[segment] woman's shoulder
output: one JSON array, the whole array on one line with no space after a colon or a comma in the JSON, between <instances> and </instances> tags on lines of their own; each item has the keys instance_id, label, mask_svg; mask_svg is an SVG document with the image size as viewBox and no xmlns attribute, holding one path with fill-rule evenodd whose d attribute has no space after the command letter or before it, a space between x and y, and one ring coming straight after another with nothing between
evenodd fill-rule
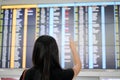
<instances>
[{"instance_id":1,"label":"woman's shoulder","mask_svg":"<svg viewBox=\"0 0 120 80\"><path fill-rule=\"evenodd\" d=\"M55 79L60 78L63 80L72 80L73 76L74 76L74 72L73 69L56 69L52 71L52 75Z\"/></svg>"},{"instance_id":2,"label":"woman's shoulder","mask_svg":"<svg viewBox=\"0 0 120 80\"><path fill-rule=\"evenodd\" d=\"M35 68L28 68L24 70L23 73L25 72L25 76L33 76L35 74L36 70Z\"/></svg>"},{"instance_id":3,"label":"woman's shoulder","mask_svg":"<svg viewBox=\"0 0 120 80\"><path fill-rule=\"evenodd\" d=\"M70 69L62 69L60 72L60 73L65 75L66 76L70 76L74 75L74 73L73 69L69 68Z\"/></svg>"}]
</instances>

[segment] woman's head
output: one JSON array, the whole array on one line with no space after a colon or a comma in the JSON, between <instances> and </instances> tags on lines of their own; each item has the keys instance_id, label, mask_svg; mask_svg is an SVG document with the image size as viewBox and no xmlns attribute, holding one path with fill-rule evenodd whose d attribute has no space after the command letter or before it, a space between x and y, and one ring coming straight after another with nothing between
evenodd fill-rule
<instances>
[{"instance_id":1,"label":"woman's head","mask_svg":"<svg viewBox=\"0 0 120 80\"><path fill-rule=\"evenodd\" d=\"M44 71L45 69L47 71L54 67L55 68L60 68L59 61L59 56L58 47L56 41L53 37L47 35L43 35L39 37L36 41L34 45L33 54L32 59L34 67L36 67Z\"/></svg>"}]
</instances>

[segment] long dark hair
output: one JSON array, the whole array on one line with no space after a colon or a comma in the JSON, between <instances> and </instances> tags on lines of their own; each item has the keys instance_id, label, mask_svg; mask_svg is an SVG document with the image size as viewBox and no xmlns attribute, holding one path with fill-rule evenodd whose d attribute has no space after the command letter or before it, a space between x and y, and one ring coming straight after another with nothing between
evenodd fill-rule
<instances>
[{"instance_id":1,"label":"long dark hair","mask_svg":"<svg viewBox=\"0 0 120 80\"><path fill-rule=\"evenodd\" d=\"M47 35L43 35L39 37L36 41L34 45L33 54L32 59L34 67L40 70L41 78L41 80L49 80L50 78L50 70L53 69L57 68L61 69L61 67L59 63L59 54L58 47L56 41L53 37Z\"/></svg>"}]
</instances>

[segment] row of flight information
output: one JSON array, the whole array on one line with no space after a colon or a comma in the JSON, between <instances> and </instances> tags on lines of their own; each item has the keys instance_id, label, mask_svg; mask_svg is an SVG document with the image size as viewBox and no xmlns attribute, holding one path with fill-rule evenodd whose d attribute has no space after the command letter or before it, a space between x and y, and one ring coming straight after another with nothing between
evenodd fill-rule
<instances>
[{"instance_id":1,"label":"row of flight information","mask_svg":"<svg viewBox=\"0 0 120 80\"><path fill-rule=\"evenodd\" d=\"M36 6L37 5L19 5L1 6L0 15L0 68L28 68L32 67L32 52L35 40L41 35L45 35L44 34L53 36L56 40L58 44L59 48L60 63L63 68L68 68L72 67L74 62L72 58L72 55L71 50L69 46L69 38L72 37L76 43L78 54L79 52L79 57L81 58L82 66L83 69L120 69L120 2L100 3L82 3L74 5L70 3L68 4L44 4Z\"/></svg>"}]
</instances>

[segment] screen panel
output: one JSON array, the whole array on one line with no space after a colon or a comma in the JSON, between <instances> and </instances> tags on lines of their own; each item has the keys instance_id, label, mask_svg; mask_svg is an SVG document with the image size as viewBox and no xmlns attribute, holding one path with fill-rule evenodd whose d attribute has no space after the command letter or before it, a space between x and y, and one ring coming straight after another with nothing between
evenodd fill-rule
<instances>
[{"instance_id":1,"label":"screen panel","mask_svg":"<svg viewBox=\"0 0 120 80\"><path fill-rule=\"evenodd\" d=\"M120 78L118 77L101 77L100 80L120 80Z\"/></svg>"},{"instance_id":2,"label":"screen panel","mask_svg":"<svg viewBox=\"0 0 120 80\"><path fill-rule=\"evenodd\" d=\"M32 65L32 52L34 44L34 40L41 35L45 34L53 36L56 40L58 44L59 47L60 63L63 68L69 68L73 66L73 63L71 51L69 47L69 37L71 37L75 40L78 52L80 56L82 63L82 68L85 69L120 69L120 2L100 2L98 3L89 3L57 4L48 4L32 5L28 5L20 6L18 5L2 6L0 17L0 68L30 68Z\"/></svg>"}]
</instances>

